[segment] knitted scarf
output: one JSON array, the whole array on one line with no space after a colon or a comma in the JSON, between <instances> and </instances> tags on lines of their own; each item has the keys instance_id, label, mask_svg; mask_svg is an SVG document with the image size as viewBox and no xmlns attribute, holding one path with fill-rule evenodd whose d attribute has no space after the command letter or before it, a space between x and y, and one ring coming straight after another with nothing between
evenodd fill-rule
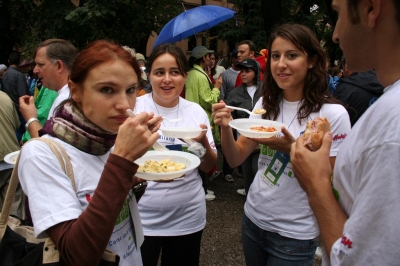
<instances>
[{"instance_id":1,"label":"knitted scarf","mask_svg":"<svg viewBox=\"0 0 400 266\"><path fill-rule=\"evenodd\" d=\"M109 151L112 146L114 145L117 134L106 131L94 124L84 116L80 110L70 103L66 103L61 107L53 117L46 121L43 128L39 131L39 135L49 134L75 147L80 150L93 155L102 155Z\"/></svg>"}]
</instances>

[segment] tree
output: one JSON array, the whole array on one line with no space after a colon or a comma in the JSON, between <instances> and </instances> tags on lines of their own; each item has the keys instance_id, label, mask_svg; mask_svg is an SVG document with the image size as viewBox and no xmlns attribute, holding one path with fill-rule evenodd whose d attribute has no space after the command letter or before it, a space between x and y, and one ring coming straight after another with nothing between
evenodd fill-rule
<instances>
[{"instance_id":1,"label":"tree","mask_svg":"<svg viewBox=\"0 0 400 266\"><path fill-rule=\"evenodd\" d=\"M25 22L25 17L29 17L29 12L34 6L33 2L28 0L10 1L12 0L0 0L0 63L7 63L8 56L13 49L17 48L21 45L23 37L26 33L30 31L29 24Z\"/></svg>"},{"instance_id":2,"label":"tree","mask_svg":"<svg viewBox=\"0 0 400 266\"><path fill-rule=\"evenodd\" d=\"M257 49L265 48L267 39L266 33L264 29L264 20L261 7L261 0L233 0L228 2L231 3L235 6L232 8L238 12L235 16L236 20L231 19L217 26L216 31L216 35L222 39L228 41L231 45L237 43L242 40L248 39L253 41L256 45Z\"/></svg>"},{"instance_id":3,"label":"tree","mask_svg":"<svg viewBox=\"0 0 400 266\"><path fill-rule=\"evenodd\" d=\"M249 39L254 41L258 49L265 48L268 36L276 25L287 22L299 23L307 26L314 31L318 39L322 41L325 49L332 60L340 57L341 53L338 45L332 42L332 34L336 18L331 6L331 0L275 0L271 1L259 0L232 0L228 1L234 5L234 9L238 11L236 16L237 22L230 20L220 25L217 29L215 35L227 41L232 45L244 39Z\"/></svg>"},{"instance_id":4,"label":"tree","mask_svg":"<svg viewBox=\"0 0 400 266\"><path fill-rule=\"evenodd\" d=\"M10 15L8 26L11 32L8 45L12 47L22 46L26 57L31 56L37 44L46 39L53 38L61 38L69 40L78 48L82 48L92 41L99 39L108 39L113 40L120 44L133 47L140 51L145 51L148 35L153 31L158 31L173 17L181 12L181 4L175 0L91 0L81 1L78 7L74 6L70 0L44 0L38 5L32 4L32 0L21 0L17 1L5 0L0 0L0 5L3 5L6 9L1 8L1 14L13 11ZM7 18L1 16L3 21Z\"/></svg>"}]
</instances>

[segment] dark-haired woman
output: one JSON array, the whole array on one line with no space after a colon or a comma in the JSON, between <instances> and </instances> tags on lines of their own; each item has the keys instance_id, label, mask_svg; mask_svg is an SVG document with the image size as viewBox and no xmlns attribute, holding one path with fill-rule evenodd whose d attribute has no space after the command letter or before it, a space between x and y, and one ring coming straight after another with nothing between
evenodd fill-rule
<instances>
[{"instance_id":1,"label":"dark-haired woman","mask_svg":"<svg viewBox=\"0 0 400 266\"><path fill-rule=\"evenodd\" d=\"M139 206L145 239L141 249L144 266L156 266L161 253L162 265L167 266L183 265L188 266L199 266L200 247L202 234L206 221L206 209L201 177L199 171L207 172L215 165L217 158L216 150L207 114L198 104L185 100L179 96L184 88L189 66L185 55L179 47L169 44L161 44L154 49L147 61L146 67L150 81L152 93L139 97L135 108L136 112L152 112L156 115L172 119L181 118L181 120L176 122L162 121L162 128L177 127L208 128L194 140L200 142L206 151L198 168L186 173L184 178L170 182L150 182L145 194L141 199ZM170 149L183 151L187 151L188 145L180 139L163 136L161 131L158 141Z\"/></svg>"},{"instance_id":2,"label":"dark-haired woman","mask_svg":"<svg viewBox=\"0 0 400 266\"><path fill-rule=\"evenodd\" d=\"M224 73L225 69L224 67L217 64L218 62L219 56L214 52L210 54L210 59L208 71L208 74L211 79L211 76L213 81L213 85L215 82L222 73L223 71Z\"/></svg>"},{"instance_id":3,"label":"dark-haired woman","mask_svg":"<svg viewBox=\"0 0 400 266\"><path fill-rule=\"evenodd\" d=\"M318 244L319 229L305 193L300 186L292 171L289 153L293 142L304 133L306 122L318 116L323 116L330 120L332 135L345 136L350 132L350 121L345 109L329 96L326 77L324 53L311 30L304 26L296 24L285 24L276 28L272 33L268 47L269 53L265 80L263 86L263 96L254 107L268 110L262 118L282 122L287 125L279 136L267 139L249 139L241 136L236 143L228 124L231 118L230 111L223 102L213 105L213 115L215 123L221 126L222 147L228 161L232 167L240 165L256 146L261 144L261 148L258 165L258 171L250 188L245 205L245 211L242 221L242 235L244 252L247 265L313 265L315 251ZM330 161L333 168L336 155L342 141L341 137L334 137L330 154Z\"/></svg>"},{"instance_id":4,"label":"dark-haired woman","mask_svg":"<svg viewBox=\"0 0 400 266\"><path fill-rule=\"evenodd\" d=\"M55 244L67 265L98 265L105 248L109 248L120 256L120 265L143 265L139 248L143 240L134 187L142 181L134 176L139 166L132 162L144 154L158 138L157 132L161 118L143 112L134 118L127 117L126 110L134 108L140 73L140 68L132 55L121 47L107 41L96 41L80 52L73 65L68 83L71 93L71 99L65 101L59 105L53 117L46 122L40 134L44 138L51 138L62 146L67 153L72 164L76 190L73 189L70 179L63 171L56 157L47 145L39 141L33 141L26 144L23 149L18 170L22 188L29 198L29 203L36 237L50 237Z\"/></svg>"}]
</instances>

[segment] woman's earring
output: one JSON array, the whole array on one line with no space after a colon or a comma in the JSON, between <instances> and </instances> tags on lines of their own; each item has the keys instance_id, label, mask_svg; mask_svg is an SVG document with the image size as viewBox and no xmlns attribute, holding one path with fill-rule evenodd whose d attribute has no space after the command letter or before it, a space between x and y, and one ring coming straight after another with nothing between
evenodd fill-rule
<instances>
[{"instance_id":1,"label":"woman's earring","mask_svg":"<svg viewBox=\"0 0 400 266\"><path fill-rule=\"evenodd\" d=\"M312 65L310 65L309 68L310 69L314 66Z\"/></svg>"}]
</instances>

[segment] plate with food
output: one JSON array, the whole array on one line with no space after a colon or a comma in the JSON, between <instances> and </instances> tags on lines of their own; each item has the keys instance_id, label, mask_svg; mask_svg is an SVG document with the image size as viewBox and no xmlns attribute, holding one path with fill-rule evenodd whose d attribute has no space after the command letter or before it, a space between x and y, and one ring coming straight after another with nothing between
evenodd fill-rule
<instances>
[{"instance_id":1,"label":"plate with food","mask_svg":"<svg viewBox=\"0 0 400 266\"><path fill-rule=\"evenodd\" d=\"M253 138L268 138L272 137L276 135L280 132L282 127L288 127L284 124L276 121L267 120L263 119L250 119L244 118L242 119L236 119L229 122L230 127L234 128L242 135L246 137Z\"/></svg>"},{"instance_id":2,"label":"plate with food","mask_svg":"<svg viewBox=\"0 0 400 266\"><path fill-rule=\"evenodd\" d=\"M176 151L149 151L142 157L136 160L135 163L139 165L139 168L136 174L136 176L142 179L150 181L166 180L170 180L181 177L186 173L198 167L200 163L200 159L196 156L188 152Z\"/></svg>"},{"instance_id":3,"label":"plate with food","mask_svg":"<svg viewBox=\"0 0 400 266\"><path fill-rule=\"evenodd\" d=\"M197 138L201 133L201 132L206 130L199 127L165 127L167 128L162 128L160 129L163 135L167 137L176 138L188 139Z\"/></svg>"},{"instance_id":4,"label":"plate with food","mask_svg":"<svg viewBox=\"0 0 400 266\"><path fill-rule=\"evenodd\" d=\"M8 154L4 157L4 161L10 164L15 164L17 159L20 152L21 151L16 151Z\"/></svg>"}]
</instances>

